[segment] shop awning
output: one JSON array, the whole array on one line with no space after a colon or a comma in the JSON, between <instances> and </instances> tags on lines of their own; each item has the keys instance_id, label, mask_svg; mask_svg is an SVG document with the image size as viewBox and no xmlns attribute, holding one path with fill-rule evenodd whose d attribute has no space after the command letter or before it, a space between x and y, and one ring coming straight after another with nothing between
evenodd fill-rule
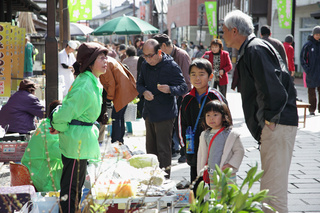
<instances>
[{"instance_id":1,"label":"shop awning","mask_svg":"<svg viewBox=\"0 0 320 213\"><path fill-rule=\"evenodd\" d=\"M4 12L7 12L8 4L11 4L12 13L14 13L20 11L27 12L25 11L34 12L40 12L41 10L41 8L35 3L31 0L4 0L4 8L3 6Z\"/></svg>"}]
</instances>

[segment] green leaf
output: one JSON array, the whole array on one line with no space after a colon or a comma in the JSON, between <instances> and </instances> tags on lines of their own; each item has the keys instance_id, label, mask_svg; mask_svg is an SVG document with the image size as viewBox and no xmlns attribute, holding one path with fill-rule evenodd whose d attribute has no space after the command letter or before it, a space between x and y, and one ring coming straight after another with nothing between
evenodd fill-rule
<instances>
[{"instance_id":1,"label":"green leaf","mask_svg":"<svg viewBox=\"0 0 320 213\"><path fill-rule=\"evenodd\" d=\"M263 170L259 172L258 173L254 178L254 182L256 182L260 180L264 172Z\"/></svg>"},{"instance_id":2,"label":"green leaf","mask_svg":"<svg viewBox=\"0 0 320 213\"><path fill-rule=\"evenodd\" d=\"M201 181L198 186L196 190L197 198L199 194L200 195L204 187L204 181Z\"/></svg>"},{"instance_id":3,"label":"green leaf","mask_svg":"<svg viewBox=\"0 0 320 213\"><path fill-rule=\"evenodd\" d=\"M204 205L204 206L201 212L204 213L208 213L209 209L209 204L207 201Z\"/></svg>"}]
</instances>

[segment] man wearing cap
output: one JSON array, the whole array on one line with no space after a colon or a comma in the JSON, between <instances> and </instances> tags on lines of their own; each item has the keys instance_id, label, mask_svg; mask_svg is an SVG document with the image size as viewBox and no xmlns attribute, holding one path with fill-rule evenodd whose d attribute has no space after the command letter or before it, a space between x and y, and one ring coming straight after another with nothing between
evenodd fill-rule
<instances>
[{"instance_id":1,"label":"man wearing cap","mask_svg":"<svg viewBox=\"0 0 320 213\"><path fill-rule=\"evenodd\" d=\"M25 38L25 47L24 64L24 78L28 77L32 77L33 75L33 52L34 46L30 42L30 38L31 37L27 36Z\"/></svg>"},{"instance_id":2,"label":"man wearing cap","mask_svg":"<svg viewBox=\"0 0 320 213\"><path fill-rule=\"evenodd\" d=\"M59 52L58 58L59 62L58 68L59 82L59 100L61 100L65 97L68 92L68 91L74 80L74 74L73 76L74 70L72 65L76 62L76 61L75 57L73 53L77 48L78 45L76 41L73 41L71 39L63 50Z\"/></svg>"},{"instance_id":3,"label":"man wearing cap","mask_svg":"<svg viewBox=\"0 0 320 213\"><path fill-rule=\"evenodd\" d=\"M39 99L35 96L36 84L32 81L28 79L25 79L20 82L19 90L11 96L6 104L2 108L0 112L0 125L4 128L9 124L8 133L18 133L25 134L32 130L36 130L36 126L34 120L35 117L43 118L45 114L44 106L40 103Z\"/></svg>"},{"instance_id":4,"label":"man wearing cap","mask_svg":"<svg viewBox=\"0 0 320 213\"><path fill-rule=\"evenodd\" d=\"M143 47L143 56L146 60L142 62L140 74L138 78L137 87L139 94L144 96L145 99L145 103L143 111L143 118L145 119L146 133L146 149L147 153L157 155L161 168L167 168L166 171L168 173L167 178L170 178L170 169L166 167L171 166L171 159L172 153L171 149L172 141L172 134L174 121L178 114L178 110L176 96L181 96L187 93L188 88L182 74L180 67L175 63L171 57L161 51L159 42L153 38L146 41Z\"/></svg>"},{"instance_id":5,"label":"man wearing cap","mask_svg":"<svg viewBox=\"0 0 320 213\"><path fill-rule=\"evenodd\" d=\"M315 111L317 107L316 89L317 87L319 97L318 102L318 111L320 114L320 57L320 26L315 26L312 32L312 36L309 36L307 43L304 45L301 51L300 56L300 62L306 74L306 82L308 89L308 95L309 103L311 104L309 108L310 115L315 115Z\"/></svg>"},{"instance_id":6,"label":"man wearing cap","mask_svg":"<svg viewBox=\"0 0 320 213\"><path fill-rule=\"evenodd\" d=\"M159 42L161 50L165 53L173 57L174 61L178 64L181 69L183 76L188 87L188 91L192 90L191 89L191 86L189 72L189 66L191 62L191 60L187 52L184 50L173 44L170 38L165 34L158 34L153 37L153 38ZM174 147L173 154L179 150L179 140L176 131L174 131L173 136ZM186 158L185 153L183 148L180 152L181 156L178 161L181 163L186 162ZM182 96L180 96L177 101L178 107L179 109L182 100ZM178 125L176 120L175 123L174 128L178 130Z\"/></svg>"},{"instance_id":7,"label":"man wearing cap","mask_svg":"<svg viewBox=\"0 0 320 213\"><path fill-rule=\"evenodd\" d=\"M288 60L287 57L283 44L277 39L271 37L271 31L269 26L268 25L264 25L260 28L260 32L261 38L269 42L278 52L286 65L288 64Z\"/></svg>"}]
</instances>

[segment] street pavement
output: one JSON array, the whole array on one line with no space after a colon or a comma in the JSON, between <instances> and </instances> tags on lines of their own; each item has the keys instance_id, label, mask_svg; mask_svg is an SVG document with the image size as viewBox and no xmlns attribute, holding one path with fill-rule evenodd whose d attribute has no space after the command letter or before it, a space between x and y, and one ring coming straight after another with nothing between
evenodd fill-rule
<instances>
[{"instance_id":1,"label":"street pavement","mask_svg":"<svg viewBox=\"0 0 320 213\"><path fill-rule=\"evenodd\" d=\"M320 113L316 112L316 116L310 116L307 109L307 115L306 126L304 129L302 123L299 123L293 156L289 174L289 185L288 189L289 205L289 212L292 213L320 213ZM260 168L260 157L257 142L253 139L246 126L242 109L242 103L240 94L231 90L229 85L226 99L227 98L233 119L234 129L241 133L241 140L245 148L245 155L242 164L238 173L238 183L241 183L248 170L257 163ZM125 134L124 142L133 151L141 150L145 152L145 136L143 136L144 126L144 121L140 120L132 123L133 134ZM178 163L177 158L172 160L171 179L177 183L184 179L190 180L190 173L188 163ZM8 186L10 179L10 173L8 173L8 166L0 164L0 186ZM304 102L308 102L307 89L303 87L301 79L295 80L298 97ZM300 121L303 119L303 109L298 109ZM259 182L251 190L255 192L259 191Z\"/></svg>"}]
</instances>

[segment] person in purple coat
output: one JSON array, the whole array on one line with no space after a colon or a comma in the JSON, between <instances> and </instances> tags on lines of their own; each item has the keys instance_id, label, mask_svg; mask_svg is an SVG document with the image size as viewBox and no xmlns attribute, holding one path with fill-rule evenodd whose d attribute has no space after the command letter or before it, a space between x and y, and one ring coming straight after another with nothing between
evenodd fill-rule
<instances>
[{"instance_id":1,"label":"person in purple coat","mask_svg":"<svg viewBox=\"0 0 320 213\"><path fill-rule=\"evenodd\" d=\"M37 129L34 120L36 116L40 118L44 118L45 112L45 108L40 102L38 98L34 95L35 93L36 86L34 82L28 79L25 79L20 82L19 90L11 96L6 104L1 108L0 113L0 124L4 129L8 124L9 126L7 133L16 133L27 134L29 131Z\"/></svg>"}]
</instances>

